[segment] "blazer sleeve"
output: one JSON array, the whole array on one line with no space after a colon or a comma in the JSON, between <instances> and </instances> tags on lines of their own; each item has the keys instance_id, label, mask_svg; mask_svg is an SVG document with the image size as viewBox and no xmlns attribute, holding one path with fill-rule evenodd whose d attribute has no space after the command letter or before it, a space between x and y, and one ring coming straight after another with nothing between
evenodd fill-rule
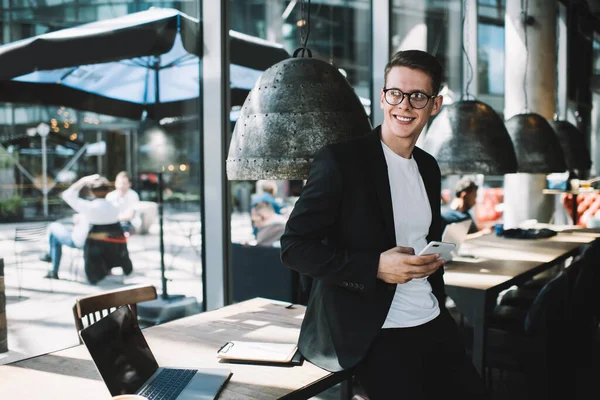
<instances>
[{"instance_id":1,"label":"blazer sleeve","mask_svg":"<svg viewBox=\"0 0 600 400\"><path fill-rule=\"evenodd\" d=\"M330 147L325 147L316 154L311 166L309 177L300 197L296 203L286 225L286 229L281 239L281 249L282 261L285 266L316 279L339 285L350 290L367 291L375 288L380 254L376 251L366 252L334 247L327 238L338 225L343 192L343 178L338 164Z\"/></svg>"}]
</instances>

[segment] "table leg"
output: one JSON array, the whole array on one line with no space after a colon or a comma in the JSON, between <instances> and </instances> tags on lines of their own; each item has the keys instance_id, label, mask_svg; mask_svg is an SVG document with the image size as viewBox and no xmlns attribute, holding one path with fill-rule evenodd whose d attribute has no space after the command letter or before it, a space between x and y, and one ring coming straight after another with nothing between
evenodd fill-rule
<instances>
[{"instance_id":1,"label":"table leg","mask_svg":"<svg viewBox=\"0 0 600 400\"><path fill-rule=\"evenodd\" d=\"M577 223L578 216L577 213L577 206L578 208L577 199L577 194L573 194L572 197L572 215L573 225L576 225Z\"/></svg>"},{"instance_id":2,"label":"table leg","mask_svg":"<svg viewBox=\"0 0 600 400\"><path fill-rule=\"evenodd\" d=\"M481 376L485 379L484 373L487 332L487 316L493 307L493 300L489 294L485 291L461 287L447 286L446 289L448 296L450 296L457 306L459 310L473 327L473 338L472 359L475 367Z\"/></svg>"}]
</instances>

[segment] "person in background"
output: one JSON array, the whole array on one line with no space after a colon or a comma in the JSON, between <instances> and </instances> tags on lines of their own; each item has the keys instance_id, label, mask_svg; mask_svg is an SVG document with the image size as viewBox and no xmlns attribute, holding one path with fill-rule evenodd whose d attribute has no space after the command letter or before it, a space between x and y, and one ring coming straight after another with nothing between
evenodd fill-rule
<instances>
[{"instance_id":1,"label":"person in background","mask_svg":"<svg viewBox=\"0 0 600 400\"><path fill-rule=\"evenodd\" d=\"M271 204L276 214L281 214L281 208L280 204L276 201L277 189L276 181L266 180L264 181L260 181L258 185L262 191L262 193L257 193L252 197L250 206L252 208L260 202L265 202Z\"/></svg>"},{"instance_id":2,"label":"person in background","mask_svg":"<svg viewBox=\"0 0 600 400\"><path fill-rule=\"evenodd\" d=\"M467 177L463 177L457 181L454 187L454 192L455 196L450 205L442 207L441 215L443 224L442 225L442 232L446 225L467 220L471 220L471 225L468 232L469 234L478 232L478 228L469 211L476 203L477 192L478 186L473 180Z\"/></svg>"},{"instance_id":3,"label":"person in background","mask_svg":"<svg viewBox=\"0 0 600 400\"><path fill-rule=\"evenodd\" d=\"M263 202L270 204L275 212L275 213L280 215L282 212L281 207L276 200L277 190L277 185L275 181L269 180L257 181L257 185L260 189L259 192L252 196L251 200L250 209L252 210L258 203ZM256 237L258 233L258 227L255 225L253 220L251 220L253 234Z\"/></svg>"},{"instance_id":4,"label":"person in background","mask_svg":"<svg viewBox=\"0 0 600 400\"><path fill-rule=\"evenodd\" d=\"M63 200L78 213L74 217L74 224L72 230L59 222L54 222L48 226L49 238L49 252L40 259L52 263L52 268L45 277L49 279L59 279L58 275L62 253L62 245L74 248L83 248L91 225L110 225L118 222L118 209L104 198L109 189L107 180L96 174L83 177L74 183L60 195ZM91 200L82 199L78 195L83 188L88 188L92 196Z\"/></svg>"},{"instance_id":5,"label":"person in background","mask_svg":"<svg viewBox=\"0 0 600 400\"><path fill-rule=\"evenodd\" d=\"M380 91L380 106L383 111L383 123L364 136L324 147L315 154L307 182L288 220L281 242L281 258L284 265L312 279L312 287L298 342L300 352L310 362L329 371L352 370L371 400L406 399L487 399L486 389L466 353L455 322L445 306L444 263L439 254L416 256L430 241L441 240L441 174L437 161L415 144L431 116L436 115L442 107L442 98L439 94L443 71L439 61L431 54L416 49L397 52L386 66L384 74L385 87Z\"/></svg>"},{"instance_id":6,"label":"person in background","mask_svg":"<svg viewBox=\"0 0 600 400\"><path fill-rule=\"evenodd\" d=\"M109 202L119 210L119 221L125 233L131 233L135 232L135 226L139 227L141 225L141 221L135 212L135 207L139 202L139 196L131 187L131 181L130 177L126 171L120 171L115 178L115 190L106 195L106 200Z\"/></svg>"},{"instance_id":7,"label":"person in background","mask_svg":"<svg viewBox=\"0 0 600 400\"><path fill-rule=\"evenodd\" d=\"M279 246L279 240L285 229L286 219L282 216L276 213L272 205L266 202L259 202L251 209L251 217L253 224L257 229L256 240L256 245L261 246Z\"/></svg>"}]
</instances>

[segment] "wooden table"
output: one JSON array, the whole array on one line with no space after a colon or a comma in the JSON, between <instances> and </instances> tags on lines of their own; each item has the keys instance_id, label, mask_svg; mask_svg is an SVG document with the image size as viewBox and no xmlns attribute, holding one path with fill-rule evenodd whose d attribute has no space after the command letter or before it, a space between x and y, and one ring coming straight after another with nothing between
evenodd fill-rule
<instances>
[{"instance_id":1,"label":"wooden table","mask_svg":"<svg viewBox=\"0 0 600 400\"><path fill-rule=\"evenodd\" d=\"M142 330L159 364L163 366L186 367L220 367L231 368L233 375L220 395L218 400L245 399L307 399L328 388L349 378L345 373L332 374L304 361L303 366L281 367L220 363L216 357L217 350L228 340L264 341L288 343L297 341L301 322L305 311L304 307L295 305L289 310L286 303L259 298L247 301ZM97 371L85 346L78 346L5 365L0 367L0 399L25 399L29 400L54 398L61 399L110 399L110 394Z\"/></svg>"},{"instance_id":2,"label":"wooden table","mask_svg":"<svg viewBox=\"0 0 600 400\"><path fill-rule=\"evenodd\" d=\"M468 240L461 247L461 253L466 252L477 257L477 259L457 258L447 265L444 276L446 291L473 327L473 362L478 371L482 374L485 361L487 318L495 307L498 294L511 286L520 284L540 273L577 254L581 246L592 241L600 235L583 229L578 229L571 232L563 232L551 238L531 240L519 239L507 239L491 234Z\"/></svg>"}]
</instances>

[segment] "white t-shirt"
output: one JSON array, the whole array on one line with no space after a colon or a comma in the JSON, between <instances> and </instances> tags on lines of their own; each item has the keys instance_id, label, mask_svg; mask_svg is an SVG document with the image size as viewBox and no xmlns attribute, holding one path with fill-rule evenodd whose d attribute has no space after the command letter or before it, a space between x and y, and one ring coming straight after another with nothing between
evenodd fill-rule
<instances>
[{"instance_id":1,"label":"white t-shirt","mask_svg":"<svg viewBox=\"0 0 600 400\"><path fill-rule=\"evenodd\" d=\"M90 229L90 225L107 225L119 222L118 219L118 209L104 199L85 200L79 197L79 192L69 188L62 193L63 200L72 208L79 213L79 219L73 228L72 239L76 247L82 248L84 244Z\"/></svg>"},{"instance_id":2,"label":"white t-shirt","mask_svg":"<svg viewBox=\"0 0 600 400\"><path fill-rule=\"evenodd\" d=\"M426 190L416 162L413 157L406 159L396 154L382 142L383 149L388 169L396 239L397 246L413 247L416 255L427 245L427 237L432 220L431 209ZM426 277L412 280L406 283L397 285L393 300L382 328L393 328L418 326L430 321L439 315L440 311L437 299L433 294L431 286Z\"/></svg>"},{"instance_id":3,"label":"white t-shirt","mask_svg":"<svg viewBox=\"0 0 600 400\"><path fill-rule=\"evenodd\" d=\"M139 196L133 189L128 189L124 196L117 190L109 192L106 196L106 200L112 204L119 209L119 215L130 210L134 211L133 210L136 204L139 203Z\"/></svg>"}]
</instances>

